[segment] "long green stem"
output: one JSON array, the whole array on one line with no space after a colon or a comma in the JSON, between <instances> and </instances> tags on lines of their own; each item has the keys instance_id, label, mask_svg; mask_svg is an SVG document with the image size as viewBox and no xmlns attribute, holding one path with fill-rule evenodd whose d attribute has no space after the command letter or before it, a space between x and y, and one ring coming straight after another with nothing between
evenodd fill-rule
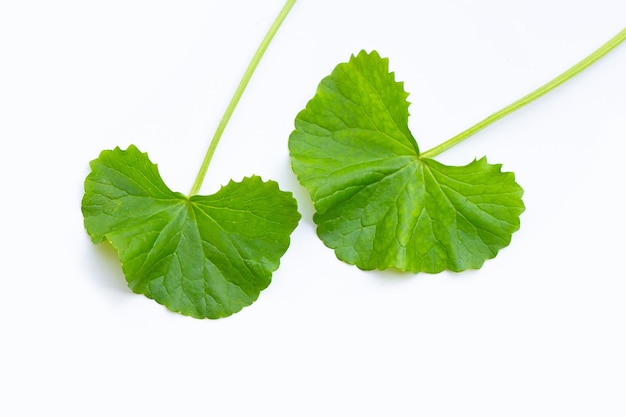
<instances>
[{"instance_id":1,"label":"long green stem","mask_svg":"<svg viewBox=\"0 0 626 417\"><path fill-rule=\"evenodd\" d=\"M437 146L425 152L421 152L421 157L431 158L454 146L498 120L542 96L574 76L588 67L605 55L626 39L626 28L625 28L601 47L572 67L544 85L518 100L493 114L471 127Z\"/></svg>"},{"instance_id":2,"label":"long green stem","mask_svg":"<svg viewBox=\"0 0 626 417\"><path fill-rule=\"evenodd\" d=\"M222 135L242 95L256 68L276 33L297 0L288 0L283 7L270 28L256 51L243 75L241 80L222 117L214 134L206 153L199 171L189 193L189 197L197 194L205 178L208 167Z\"/></svg>"}]
</instances>

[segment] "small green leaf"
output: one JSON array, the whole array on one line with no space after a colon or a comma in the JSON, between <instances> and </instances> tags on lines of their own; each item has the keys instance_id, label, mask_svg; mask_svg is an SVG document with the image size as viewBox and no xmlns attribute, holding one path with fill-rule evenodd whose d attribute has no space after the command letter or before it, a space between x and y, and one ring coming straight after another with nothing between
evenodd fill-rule
<instances>
[{"instance_id":1,"label":"small green leaf","mask_svg":"<svg viewBox=\"0 0 626 417\"><path fill-rule=\"evenodd\" d=\"M480 268L486 259L494 258L498 251L510 243L512 233L519 229L519 216L523 212L522 189L515 181L514 174L501 172L501 166L488 164L485 158L460 167L444 165L432 159L420 157L419 148L408 127L408 95L388 68L388 61L377 54L362 52L348 62L338 65L331 75L322 80L314 97L298 115L289 142L292 167L299 180L309 191L316 209L314 220L318 227L318 234L325 244L334 250L339 259L367 270L393 268L415 272L437 273L446 269L454 271Z\"/></svg>"},{"instance_id":2,"label":"small green leaf","mask_svg":"<svg viewBox=\"0 0 626 417\"><path fill-rule=\"evenodd\" d=\"M129 287L135 292L144 294L176 312L199 318L216 318L228 316L251 304L270 283L272 272L278 268L280 258L289 246L290 236L300 218L295 200L290 193L281 191L274 181L264 182L256 176L227 184L212 196L188 196L170 191L161 178L155 165L132 144L127 150L116 149L102 152L91 164L92 171L85 180L85 193L82 203L85 227L94 244L108 239L118 252Z\"/></svg>"}]
</instances>

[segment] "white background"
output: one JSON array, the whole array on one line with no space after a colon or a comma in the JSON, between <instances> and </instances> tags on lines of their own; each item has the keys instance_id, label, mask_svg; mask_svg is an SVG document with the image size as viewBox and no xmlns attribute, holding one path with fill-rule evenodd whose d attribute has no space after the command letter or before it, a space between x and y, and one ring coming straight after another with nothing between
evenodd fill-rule
<instances>
[{"instance_id":1,"label":"white background","mask_svg":"<svg viewBox=\"0 0 626 417\"><path fill-rule=\"evenodd\" d=\"M626 137L626 44L565 85L438 157L443 163L464 164L481 155L515 173L527 207L511 245L477 271L433 275L362 271L339 261L315 236L312 204L290 171L287 142L295 116L313 95L320 79L361 49L380 51L412 96L410 128L425 151L541 85L591 52L626 26L626 3L622 0L427 1L299 0L270 46L221 141L201 192L209 195L231 179L256 174L275 180L296 196L303 216L272 283L255 304L226 320L198 320L178 315L127 288L115 252L105 245L93 246L83 228L80 204L88 163L102 150L134 143L151 157L172 190L188 192L213 131L251 55L282 5L282 0L174 1L9 1L0 4L0 154L2 261L0 273L0 416L261 415L288 416L626 416L626 228L623 215Z\"/></svg>"}]
</instances>

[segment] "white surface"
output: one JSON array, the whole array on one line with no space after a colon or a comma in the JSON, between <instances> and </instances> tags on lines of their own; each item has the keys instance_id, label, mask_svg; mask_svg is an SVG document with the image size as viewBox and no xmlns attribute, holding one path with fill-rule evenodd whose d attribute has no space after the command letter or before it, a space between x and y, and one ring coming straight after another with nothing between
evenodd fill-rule
<instances>
[{"instance_id":1,"label":"white surface","mask_svg":"<svg viewBox=\"0 0 626 417\"><path fill-rule=\"evenodd\" d=\"M411 94L411 127L424 151L551 79L625 27L626 5L623 0L425 1L300 0L263 59L220 144L202 191L209 194L228 181L254 173L275 180L297 197L303 218L272 282L256 303L228 319L202 321L180 316L128 290L114 253L105 246L92 245L83 229L80 202L88 164L102 150L133 143L149 154L172 189L188 192L213 130L250 57L284 1L278 0L167 2L123 0L106 2L62 1L10 1L0 4L0 180L3 188L1 225L3 241L0 316L0 416L256 415L293 416L626 416L626 285L623 205L626 123L626 44L557 90L440 156L441 162L463 164L483 155L512 171L525 190L526 212L510 246L479 270L460 274L418 275L362 271L342 263L315 237L311 202L290 171L287 144L295 116L311 98L320 79L360 49L378 49Z\"/></svg>"}]
</instances>

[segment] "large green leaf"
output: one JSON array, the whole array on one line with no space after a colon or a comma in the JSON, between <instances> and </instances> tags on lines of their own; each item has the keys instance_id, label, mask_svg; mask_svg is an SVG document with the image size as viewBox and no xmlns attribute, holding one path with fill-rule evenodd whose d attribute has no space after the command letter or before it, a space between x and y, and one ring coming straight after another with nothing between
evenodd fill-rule
<instances>
[{"instance_id":1,"label":"large green leaf","mask_svg":"<svg viewBox=\"0 0 626 417\"><path fill-rule=\"evenodd\" d=\"M362 52L347 63L339 64L331 74L322 80L314 97L298 115L289 142L292 167L299 180L309 191L316 209L314 220L318 227L318 235L327 246L334 249L338 258L363 269L394 269L434 273L447 269L454 271L480 268L486 259L495 257L498 251L510 243L512 233L519 229L519 216L523 212L522 189L515 181L513 173L502 173L499 165L490 165L484 157L465 166L446 166L434 160L421 157L418 146L408 127L408 95L388 68L388 61L377 54Z\"/></svg>"},{"instance_id":2,"label":"large green leaf","mask_svg":"<svg viewBox=\"0 0 626 417\"><path fill-rule=\"evenodd\" d=\"M217 318L230 315L251 304L270 283L272 272L278 268L280 258L289 246L290 236L300 218L296 203L291 194L280 190L274 181L264 182L258 177L245 178L240 182L231 182L211 196L193 196L189 198L180 193L172 192L162 180L155 165L133 145L126 150L103 151L97 159L91 162L92 171L85 180L85 193L82 203L85 226L94 244L108 239L118 252L129 287L135 292L144 294L174 311L198 318Z\"/></svg>"}]
</instances>

